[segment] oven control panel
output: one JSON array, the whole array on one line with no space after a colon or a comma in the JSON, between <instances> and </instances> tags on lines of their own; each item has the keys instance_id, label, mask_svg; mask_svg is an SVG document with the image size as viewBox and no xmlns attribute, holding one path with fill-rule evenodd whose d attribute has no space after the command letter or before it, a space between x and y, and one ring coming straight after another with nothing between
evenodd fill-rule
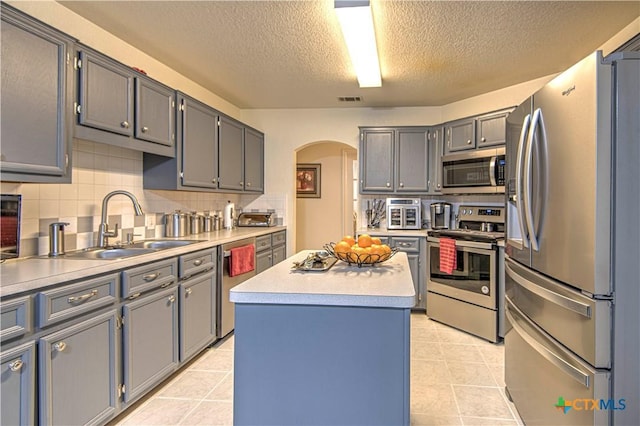
<instances>
[{"instance_id":1,"label":"oven control panel","mask_svg":"<svg viewBox=\"0 0 640 426\"><path fill-rule=\"evenodd\" d=\"M503 207L483 206L467 206L461 205L458 209L458 220L486 222L505 223L505 210Z\"/></svg>"}]
</instances>

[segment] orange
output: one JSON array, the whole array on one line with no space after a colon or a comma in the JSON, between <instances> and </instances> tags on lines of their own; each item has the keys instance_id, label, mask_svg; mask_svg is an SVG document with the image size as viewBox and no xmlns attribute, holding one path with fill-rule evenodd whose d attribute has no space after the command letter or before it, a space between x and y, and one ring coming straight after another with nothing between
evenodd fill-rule
<instances>
[{"instance_id":1,"label":"orange","mask_svg":"<svg viewBox=\"0 0 640 426\"><path fill-rule=\"evenodd\" d=\"M351 247L347 242L343 241L339 242L334 246L334 251L337 253L344 253L350 251Z\"/></svg>"},{"instance_id":2,"label":"orange","mask_svg":"<svg viewBox=\"0 0 640 426\"><path fill-rule=\"evenodd\" d=\"M356 242L356 241L354 237L350 235L347 235L343 237L342 240L343 241L347 242L350 246L353 246Z\"/></svg>"},{"instance_id":3,"label":"orange","mask_svg":"<svg viewBox=\"0 0 640 426\"><path fill-rule=\"evenodd\" d=\"M378 237L371 237L372 243L372 244L376 244L378 245L382 244L381 239Z\"/></svg>"},{"instance_id":4,"label":"orange","mask_svg":"<svg viewBox=\"0 0 640 426\"><path fill-rule=\"evenodd\" d=\"M367 234L363 234L358 237L358 244L359 246L364 248L366 247L370 247L372 243L372 241L371 237Z\"/></svg>"}]
</instances>

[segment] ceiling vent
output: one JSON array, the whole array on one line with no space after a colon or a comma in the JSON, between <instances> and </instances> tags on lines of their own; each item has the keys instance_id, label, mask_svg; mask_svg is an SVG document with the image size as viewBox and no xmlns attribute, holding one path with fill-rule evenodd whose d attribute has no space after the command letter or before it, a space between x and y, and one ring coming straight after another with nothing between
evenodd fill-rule
<instances>
[{"instance_id":1,"label":"ceiling vent","mask_svg":"<svg viewBox=\"0 0 640 426\"><path fill-rule=\"evenodd\" d=\"M337 99L341 102L361 102L362 100L363 99L359 96L342 96Z\"/></svg>"}]
</instances>

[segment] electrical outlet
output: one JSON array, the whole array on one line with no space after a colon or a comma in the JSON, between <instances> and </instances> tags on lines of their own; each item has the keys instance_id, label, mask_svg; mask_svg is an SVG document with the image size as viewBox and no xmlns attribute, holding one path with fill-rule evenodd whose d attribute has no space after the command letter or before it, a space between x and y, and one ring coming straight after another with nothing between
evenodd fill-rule
<instances>
[{"instance_id":1,"label":"electrical outlet","mask_svg":"<svg viewBox=\"0 0 640 426\"><path fill-rule=\"evenodd\" d=\"M156 226L156 219L155 214L149 214L145 215L145 225L147 228L151 228Z\"/></svg>"}]
</instances>

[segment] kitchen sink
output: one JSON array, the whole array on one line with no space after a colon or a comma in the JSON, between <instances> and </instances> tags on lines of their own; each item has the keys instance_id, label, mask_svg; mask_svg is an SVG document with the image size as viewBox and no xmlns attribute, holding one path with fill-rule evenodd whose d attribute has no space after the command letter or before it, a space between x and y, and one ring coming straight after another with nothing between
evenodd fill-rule
<instances>
[{"instance_id":1,"label":"kitchen sink","mask_svg":"<svg viewBox=\"0 0 640 426\"><path fill-rule=\"evenodd\" d=\"M161 240L146 240L132 243L124 246L120 246L105 248L96 247L78 251L66 253L62 258L71 259L119 259L156 252L161 250L185 246L195 243L205 241L203 240Z\"/></svg>"},{"instance_id":2,"label":"kitchen sink","mask_svg":"<svg viewBox=\"0 0 640 426\"><path fill-rule=\"evenodd\" d=\"M185 246L188 245L199 242L202 242L202 240L147 240L143 241L135 242L126 246L128 248L142 248L161 249L165 249Z\"/></svg>"},{"instance_id":3,"label":"kitchen sink","mask_svg":"<svg viewBox=\"0 0 640 426\"><path fill-rule=\"evenodd\" d=\"M92 248L80 251L66 253L63 257L71 259L75 258L84 259L118 259L140 255L158 251L158 249L150 248L133 247L122 248L116 247L118 248Z\"/></svg>"}]
</instances>

